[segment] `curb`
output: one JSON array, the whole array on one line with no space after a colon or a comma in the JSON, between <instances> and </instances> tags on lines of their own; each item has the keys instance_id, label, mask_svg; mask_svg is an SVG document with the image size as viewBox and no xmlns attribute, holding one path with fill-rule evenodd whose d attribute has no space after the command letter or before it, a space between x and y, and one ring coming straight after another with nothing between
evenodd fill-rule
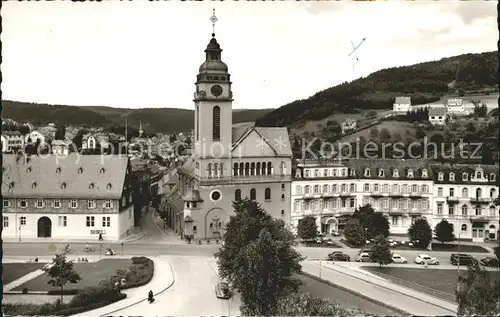
<instances>
[{"instance_id":1,"label":"curb","mask_svg":"<svg viewBox=\"0 0 500 317\"><path fill-rule=\"evenodd\" d=\"M369 297L353 290L333 283L327 280L322 279L316 276L309 273L305 272L302 271L300 274L315 280L317 281L328 285L342 290L359 297L372 302L381 306L395 311L406 316L411 316L411 314L401 309L380 301Z\"/></svg>"},{"instance_id":2,"label":"curb","mask_svg":"<svg viewBox=\"0 0 500 317\"><path fill-rule=\"evenodd\" d=\"M105 314L100 315L100 317L103 317L110 316L118 312L126 309L136 305L140 303L144 302L148 299L146 298L143 299L138 301L121 308L115 310ZM160 295L166 291L175 284L175 277L174 273L173 268L170 262L168 262L169 265L171 269L172 278L172 283L162 290L154 294L154 296Z\"/></svg>"},{"instance_id":3,"label":"curb","mask_svg":"<svg viewBox=\"0 0 500 317\"><path fill-rule=\"evenodd\" d=\"M353 278L364 281L365 282L391 291L397 293L401 294L408 297L423 301L424 302L428 304L439 308L445 310L452 312L452 311L447 308L443 307L440 305L423 300L412 295L407 294L403 292L396 290L386 286L379 285L368 280L348 274L348 273L341 272L332 268L328 267L325 267L325 268L350 277ZM434 297L429 295L427 295L429 294L421 293L430 297ZM410 288L407 288L414 291L419 292ZM437 299L443 301L442 299L435 297ZM391 283L393 282L389 281L387 282Z\"/></svg>"},{"instance_id":4,"label":"curb","mask_svg":"<svg viewBox=\"0 0 500 317\"><path fill-rule=\"evenodd\" d=\"M145 237L145 233L143 232L141 232L142 235L138 238L132 240L124 241L122 240L120 243L128 244L129 243L138 241L144 238Z\"/></svg>"}]
</instances>

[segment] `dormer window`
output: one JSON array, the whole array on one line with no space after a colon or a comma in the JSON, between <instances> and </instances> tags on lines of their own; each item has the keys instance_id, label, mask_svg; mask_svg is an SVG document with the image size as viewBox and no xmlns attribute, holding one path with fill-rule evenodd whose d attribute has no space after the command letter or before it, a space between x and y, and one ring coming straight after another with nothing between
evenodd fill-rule
<instances>
[{"instance_id":1,"label":"dormer window","mask_svg":"<svg viewBox=\"0 0 500 317\"><path fill-rule=\"evenodd\" d=\"M451 181L455 181L455 173L451 172L450 174L449 172L449 180Z\"/></svg>"},{"instance_id":2,"label":"dormer window","mask_svg":"<svg viewBox=\"0 0 500 317\"><path fill-rule=\"evenodd\" d=\"M383 169L379 169L379 171L378 176L381 177L385 177L385 173Z\"/></svg>"},{"instance_id":3,"label":"dormer window","mask_svg":"<svg viewBox=\"0 0 500 317\"><path fill-rule=\"evenodd\" d=\"M14 188L14 182L10 182L9 184L9 188L11 189Z\"/></svg>"},{"instance_id":4,"label":"dormer window","mask_svg":"<svg viewBox=\"0 0 500 317\"><path fill-rule=\"evenodd\" d=\"M482 174L482 172L480 171L476 171L476 178L479 179L483 177Z\"/></svg>"},{"instance_id":5,"label":"dormer window","mask_svg":"<svg viewBox=\"0 0 500 317\"><path fill-rule=\"evenodd\" d=\"M32 171L31 167L28 167L26 171L29 173Z\"/></svg>"},{"instance_id":6,"label":"dormer window","mask_svg":"<svg viewBox=\"0 0 500 317\"><path fill-rule=\"evenodd\" d=\"M32 188L36 188L37 184L38 183L34 182L32 184Z\"/></svg>"},{"instance_id":7,"label":"dormer window","mask_svg":"<svg viewBox=\"0 0 500 317\"><path fill-rule=\"evenodd\" d=\"M107 189L111 189L112 188L112 184L110 183L107 184Z\"/></svg>"},{"instance_id":8,"label":"dormer window","mask_svg":"<svg viewBox=\"0 0 500 317\"><path fill-rule=\"evenodd\" d=\"M426 178L428 177L428 173L427 169L422 169L422 170L421 174L422 178Z\"/></svg>"},{"instance_id":9,"label":"dormer window","mask_svg":"<svg viewBox=\"0 0 500 317\"><path fill-rule=\"evenodd\" d=\"M83 171L83 169L81 166L78 170L78 172L80 175Z\"/></svg>"},{"instance_id":10,"label":"dormer window","mask_svg":"<svg viewBox=\"0 0 500 317\"><path fill-rule=\"evenodd\" d=\"M413 178L414 176L413 169L408 169L407 176L409 178Z\"/></svg>"},{"instance_id":11,"label":"dormer window","mask_svg":"<svg viewBox=\"0 0 500 317\"><path fill-rule=\"evenodd\" d=\"M101 175L102 174L105 172L105 168L101 168L100 171Z\"/></svg>"},{"instance_id":12,"label":"dormer window","mask_svg":"<svg viewBox=\"0 0 500 317\"><path fill-rule=\"evenodd\" d=\"M351 169L350 171L350 175L352 176L356 176L356 170L355 169Z\"/></svg>"},{"instance_id":13,"label":"dormer window","mask_svg":"<svg viewBox=\"0 0 500 317\"><path fill-rule=\"evenodd\" d=\"M92 183L89 185L89 189L94 189L94 183Z\"/></svg>"},{"instance_id":14,"label":"dormer window","mask_svg":"<svg viewBox=\"0 0 500 317\"><path fill-rule=\"evenodd\" d=\"M305 172L306 178L309 178L310 176L310 171L307 169Z\"/></svg>"},{"instance_id":15,"label":"dormer window","mask_svg":"<svg viewBox=\"0 0 500 317\"><path fill-rule=\"evenodd\" d=\"M462 173L462 179L463 181L467 181L468 179L468 174L466 173Z\"/></svg>"},{"instance_id":16,"label":"dormer window","mask_svg":"<svg viewBox=\"0 0 500 317\"><path fill-rule=\"evenodd\" d=\"M62 189L65 189L66 187L66 183L62 183L61 186Z\"/></svg>"},{"instance_id":17,"label":"dormer window","mask_svg":"<svg viewBox=\"0 0 500 317\"><path fill-rule=\"evenodd\" d=\"M296 176L295 174L296 178L301 178L301 174L300 169L297 169L296 172Z\"/></svg>"},{"instance_id":18,"label":"dormer window","mask_svg":"<svg viewBox=\"0 0 500 317\"><path fill-rule=\"evenodd\" d=\"M398 178L399 176L399 170L395 169L393 171L393 176L394 178Z\"/></svg>"},{"instance_id":19,"label":"dormer window","mask_svg":"<svg viewBox=\"0 0 500 317\"><path fill-rule=\"evenodd\" d=\"M59 167L56 168L56 173L61 173L61 168Z\"/></svg>"},{"instance_id":20,"label":"dormer window","mask_svg":"<svg viewBox=\"0 0 500 317\"><path fill-rule=\"evenodd\" d=\"M439 172L438 175L438 179L439 181L443 181L444 175L442 172Z\"/></svg>"},{"instance_id":21,"label":"dormer window","mask_svg":"<svg viewBox=\"0 0 500 317\"><path fill-rule=\"evenodd\" d=\"M370 173L370 169L369 168L365 168L364 172L364 176L366 177L370 177L371 176Z\"/></svg>"},{"instance_id":22,"label":"dormer window","mask_svg":"<svg viewBox=\"0 0 500 317\"><path fill-rule=\"evenodd\" d=\"M493 173L491 173L490 176L490 181L495 181L496 177L497 176Z\"/></svg>"}]
</instances>

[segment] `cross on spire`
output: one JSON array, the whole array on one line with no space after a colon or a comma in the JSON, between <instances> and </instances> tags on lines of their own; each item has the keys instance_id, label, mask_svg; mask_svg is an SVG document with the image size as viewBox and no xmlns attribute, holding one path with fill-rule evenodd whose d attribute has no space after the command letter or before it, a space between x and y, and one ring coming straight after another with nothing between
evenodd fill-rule
<instances>
[{"instance_id":1,"label":"cross on spire","mask_svg":"<svg viewBox=\"0 0 500 317\"><path fill-rule=\"evenodd\" d=\"M213 30L212 37L215 37L215 24L218 20L218 19L215 14L215 8L213 8L213 14L210 18L211 22L212 22Z\"/></svg>"}]
</instances>

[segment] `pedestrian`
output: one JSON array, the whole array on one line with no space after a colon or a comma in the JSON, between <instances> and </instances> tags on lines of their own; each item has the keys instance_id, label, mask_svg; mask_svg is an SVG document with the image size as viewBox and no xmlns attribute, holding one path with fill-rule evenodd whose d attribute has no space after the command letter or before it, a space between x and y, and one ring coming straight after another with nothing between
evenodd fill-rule
<instances>
[{"instance_id":1,"label":"pedestrian","mask_svg":"<svg viewBox=\"0 0 500 317\"><path fill-rule=\"evenodd\" d=\"M148 294L148 299L149 303L150 303L154 302L153 293L151 289Z\"/></svg>"},{"instance_id":2,"label":"pedestrian","mask_svg":"<svg viewBox=\"0 0 500 317\"><path fill-rule=\"evenodd\" d=\"M98 237L99 241L103 241L102 233L99 233L99 239Z\"/></svg>"},{"instance_id":3,"label":"pedestrian","mask_svg":"<svg viewBox=\"0 0 500 317\"><path fill-rule=\"evenodd\" d=\"M428 266L428 260L426 259L424 259L424 264L426 269Z\"/></svg>"}]
</instances>

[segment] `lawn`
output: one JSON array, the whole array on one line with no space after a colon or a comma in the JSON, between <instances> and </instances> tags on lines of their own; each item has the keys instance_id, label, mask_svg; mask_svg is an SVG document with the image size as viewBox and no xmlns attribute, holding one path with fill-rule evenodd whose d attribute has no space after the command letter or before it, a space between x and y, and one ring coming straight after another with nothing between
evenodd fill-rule
<instances>
[{"instance_id":1,"label":"lawn","mask_svg":"<svg viewBox=\"0 0 500 317\"><path fill-rule=\"evenodd\" d=\"M392 267L361 267L365 270L375 273L380 273L416 284L420 285L452 295L454 296L457 282L457 270L453 269L435 269L429 268L425 269ZM495 271L488 271L492 278L498 278L498 273ZM422 291L420 288L416 290Z\"/></svg>"},{"instance_id":2,"label":"lawn","mask_svg":"<svg viewBox=\"0 0 500 317\"><path fill-rule=\"evenodd\" d=\"M339 245L334 242L330 242L330 244L329 244L325 242L319 244L315 242L303 242L301 243L307 247L316 247L333 248L341 248L343 247Z\"/></svg>"},{"instance_id":3,"label":"lawn","mask_svg":"<svg viewBox=\"0 0 500 317\"><path fill-rule=\"evenodd\" d=\"M445 243L446 244L438 243L432 243L432 250L435 251L443 251L458 252L458 244L454 243L453 244L449 244ZM482 247L478 245L465 245L461 244L460 247L460 253L489 253L488 250L487 250Z\"/></svg>"},{"instance_id":4,"label":"lawn","mask_svg":"<svg viewBox=\"0 0 500 317\"><path fill-rule=\"evenodd\" d=\"M3 286L14 281L32 272L42 268L46 264L42 263L4 263L3 266L3 274L2 272Z\"/></svg>"},{"instance_id":5,"label":"lawn","mask_svg":"<svg viewBox=\"0 0 500 317\"><path fill-rule=\"evenodd\" d=\"M75 284L67 283L64 288L66 290L79 290L89 286L97 286L101 280L107 280L112 276L116 275L116 271L119 269L124 269L132 265L131 259L105 259L94 263L75 263L74 268L79 274L82 280ZM47 283L50 279L47 274L44 274L23 284L13 290L20 291L24 288L28 288L29 291L48 291L52 288Z\"/></svg>"}]
</instances>

